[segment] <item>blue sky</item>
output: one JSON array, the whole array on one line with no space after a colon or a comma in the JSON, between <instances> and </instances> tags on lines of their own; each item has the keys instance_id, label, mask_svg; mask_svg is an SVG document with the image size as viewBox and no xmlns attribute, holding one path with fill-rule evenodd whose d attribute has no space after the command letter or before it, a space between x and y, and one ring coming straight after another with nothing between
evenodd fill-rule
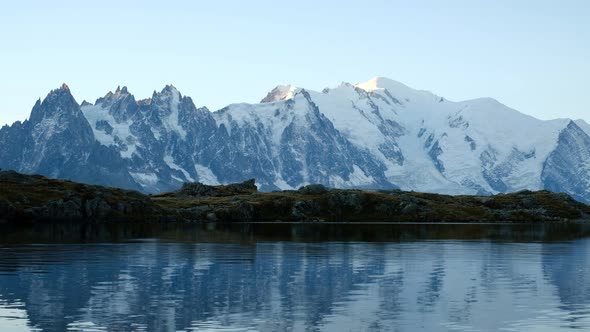
<instances>
[{"instance_id":1,"label":"blue sky","mask_svg":"<svg viewBox=\"0 0 590 332\"><path fill-rule=\"evenodd\" d=\"M498 1L451 0L447 1L275 1L38 1L22 0L4 3L0 14L0 92L0 124L26 119L35 100L64 82L68 83L79 103L85 99L92 101L120 85L126 85L137 98L144 98L172 82L184 95L190 95L198 106L208 106L212 111L234 102L257 102L277 84L291 84L317 90L345 81L354 83L368 80L375 76L389 77L416 88L428 90L452 100L491 97L521 111L544 119L565 117L590 119L590 99L588 95L590 66L590 2L580 0L546 1L540 0Z\"/></svg>"}]
</instances>

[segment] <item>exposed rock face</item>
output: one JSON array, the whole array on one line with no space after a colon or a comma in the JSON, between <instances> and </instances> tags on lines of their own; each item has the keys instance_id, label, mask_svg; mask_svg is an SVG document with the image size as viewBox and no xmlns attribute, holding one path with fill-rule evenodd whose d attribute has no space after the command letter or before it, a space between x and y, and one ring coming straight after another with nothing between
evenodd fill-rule
<instances>
[{"instance_id":1,"label":"exposed rock face","mask_svg":"<svg viewBox=\"0 0 590 332\"><path fill-rule=\"evenodd\" d=\"M148 196L136 192L104 187L85 185L67 181L47 179L41 176L33 176L21 174L11 171L0 171L0 220L21 221L49 221L74 222L140 221L147 219L158 219L161 214L161 209L153 204Z\"/></svg>"},{"instance_id":2,"label":"exposed rock face","mask_svg":"<svg viewBox=\"0 0 590 332\"><path fill-rule=\"evenodd\" d=\"M205 197L226 196L230 196L244 194L249 194L257 192L257 187L255 184L255 179L251 179L240 183L236 183L223 186L212 186L203 184L198 182L190 183L184 183L181 189L176 192L176 195L180 197Z\"/></svg>"},{"instance_id":3,"label":"exposed rock face","mask_svg":"<svg viewBox=\"0 0 590 332\"><path fill-rule=\"evenodd\" d=\"M344 221L348 215L360 213L366 207L366 203L368 199L368 197L366 193L358 191L334 191L329 194L328 201L328 205L331 211L337 215Z\"/></svg>"},{"instance_id":4,"label":"exposed rock face","mask_svg":"<svg viewBox=\"0 0 590 332\"><path fill-rule=\"evenodd\" d=\"M92 184L96 183L133 189L142 189L132 178L120 158L116 149L97 143L91 127L66 85L54 90L42 101L37 101L28 120L22 123L17 123L11 127L4 126L0 131L0 167L4 169L10 169L25 173L45 174L53 177L69 179Z\"/></svg>"},{"instance_id":5,"label":"exposed rock face","mask_svg":"<svg viewBox=\"0 0 590 332\"><path fill-rule=\"evenodd\" d=\"M195 183L185 183L182 187L177 193L178 196L209 197L207 196L218 196L221 192L213 186L205 185L196 181Z\"/></svg>"},{"instance_id":6,"label":"exposed rock face","mask_svg":"<svg viewBox=\"0 0 590 332\"><path fill-rule=\"evenodd\" d=\"M296 201L292 208L292 212L291 214L294 219L298 221L311 221L318 220L313 217L318 215L321 209L319 202L312 200L304 200L300 201Z\"/></svg>"},{"instance_id":7,"label":"exposed rock face","mask_svg":"<svg viewBox=\"0 0 590 332\"><path fill-rule=\"evenodd\" d=\"M103 219L108 216L113 207L106 202L102 197L96 197L85 201L84 210L86 218L97 219ZM126 208L123 208L123 212L127 210ZM118 211L120 208L120 204L119 206Z\"/></svg>"},{"instance_id":8,"label":"exposed rock face","mask_svg":"<svg viewBox=\"0 0 590 332\"><path fill-rule=\"evenodd\" d=\"M45 220L76 221L82 220L83 215L81 207L78 203L71 200L67 200L59 199L60 200L51 201L44 205L43 206L30 209L30 214L34 219Z\"/></svg>"},{"instance_id":9,"label":"exposed rock face","mask_svg":"<svg viewBox=\"0 0 590 332\"><path fill-rule=\"evenodd\" d=\"M255 183L255 179L251 179L241 183L237 183L231 184L225 186L225 191L231 194L231 195L242 194L248 194L256 192L258 190L256 185Z\"/></svg>"},{"instance_id":10,"label":"exposed rock face","mask_svg":"<svg viewBox=\"0 0 590 332\"><path fill-rule=\"evenodd\" d=\"M543 168L542 179L546 189L557 192L564 192L581 201L586 202L590 202L590 180L588 176L590 173L590 138L582 129L572 121L560 134L557 146L544 164Z\"/></svg>"},{"instance_id":11,"label":"exposed rock face","mask_svg":"<svg viewBox=\"0 0 590 332\"><path fill-rule=\"evenodd\" d=\"M2 223L6 223L15 219L17 215L17 211L15 207L9 202L4 200L0 200L0 224Z\"/></svg>"},{"instance_id":12,"label":"exposed rock face","mask_svg":"<svg viewBox=\"0 0 590 332\"><path fill-rule=\"evenodd\" d=\"M303 194L310 195L314 195L323 194L327 192L328 190L324 185L320 184L312 184L310 185L304 186L298 189L298 192Z\"/></svg>"}]
</instances>

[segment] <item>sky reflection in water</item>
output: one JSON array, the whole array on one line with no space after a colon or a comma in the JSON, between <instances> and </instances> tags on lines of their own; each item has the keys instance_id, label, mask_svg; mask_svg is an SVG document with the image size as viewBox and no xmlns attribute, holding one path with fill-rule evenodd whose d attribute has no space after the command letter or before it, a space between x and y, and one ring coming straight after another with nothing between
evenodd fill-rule
<instances>
[{"instance_id":1,"label":"sky reflection in water","mask_svg":"<svg viewBox=\"0 0 590 332\"><path fill-rule=\"evenodd\" d=\"M301 331L497 331L553 331L575 329L590 330L590 238L564 242L542 243L520 243L448 240L383 243L326 242L322 243L262 242L247 244L219 243L178 243L153 240L113 244L23 245L0 246L0 331L7 331L103 331L173 331L177 330L270 331L296 330Z\"/></svg>"}]
</instances>

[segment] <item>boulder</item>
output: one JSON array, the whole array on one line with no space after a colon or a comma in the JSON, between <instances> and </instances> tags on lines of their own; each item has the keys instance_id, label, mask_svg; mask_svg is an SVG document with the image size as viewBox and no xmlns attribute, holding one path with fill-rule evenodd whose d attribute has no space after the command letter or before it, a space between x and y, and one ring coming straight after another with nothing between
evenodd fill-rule
<instances>
[{"instance_id":1,"label":"boulder","mask_svg":"<svg viewBox=\"0 0 590 332\"><path fill-rule=\"evenodd\" d=\"M198 182L188 183L184 183L181 189L175 193L177 196L182 197L190 196L195 197L228 196L243 194L249 194L257 192L257 187L255 184L255 179L251 179L240 183L226 185L212 186L203 184Z\"/></svg>"},{"instance_id":2,"label":"boulder","mask_svg":"<svg viewBox=\"0 0 590 332\"><path fill-rule=\"evenodd\" d=\"M177 196L190 196L199 197L216 196L220 196L220 192L216 187L203 184L199 182L194 182L192 183L184 183L181 189L177 192Z\"/></svg>"},{"instance_id":3,"label":"boulder","mask_svg":"<svg viewBox=\"0 0 590 332\"><path fill-rule=\"evenodd\" d=\"M328 192L328 190L324 185L320 184L311 184L309 185L303 186L298 189L298 192L305 195L318 195L323 194Z\"/></svg>"},{"instance_id":4,"label":"boulder","mask_svg":"<svg viewBox=\"0 0 590 332\"><path fill-rule=\"evenodd\" d=\"M255 179L250 179L241 183L230 184L226 186L225 187L226 191L230 192L231 194L248 193L253 193L258 191L257 187L255 183Z\"/></svg>"}]
</instances>

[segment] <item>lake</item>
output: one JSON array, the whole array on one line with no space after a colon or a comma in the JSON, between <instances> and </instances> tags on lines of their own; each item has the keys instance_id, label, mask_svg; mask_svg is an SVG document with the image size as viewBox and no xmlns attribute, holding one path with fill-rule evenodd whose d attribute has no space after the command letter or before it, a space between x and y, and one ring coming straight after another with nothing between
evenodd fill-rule
<instances>
[{"instance_id":1,"label":"lake","mask_svg":"<svg viewBox=\"0 0 590 332\"><path fill-rule=\"evenodd\" d=\"M31 230L12 230L2 232L0 246L0 331L395 331L553 331L590 330L590 239L586 225L348 225L204 225L180 228L145 228L119 229L115 227L67 230L65 226Z\"/></svg>"}]
</instances>

